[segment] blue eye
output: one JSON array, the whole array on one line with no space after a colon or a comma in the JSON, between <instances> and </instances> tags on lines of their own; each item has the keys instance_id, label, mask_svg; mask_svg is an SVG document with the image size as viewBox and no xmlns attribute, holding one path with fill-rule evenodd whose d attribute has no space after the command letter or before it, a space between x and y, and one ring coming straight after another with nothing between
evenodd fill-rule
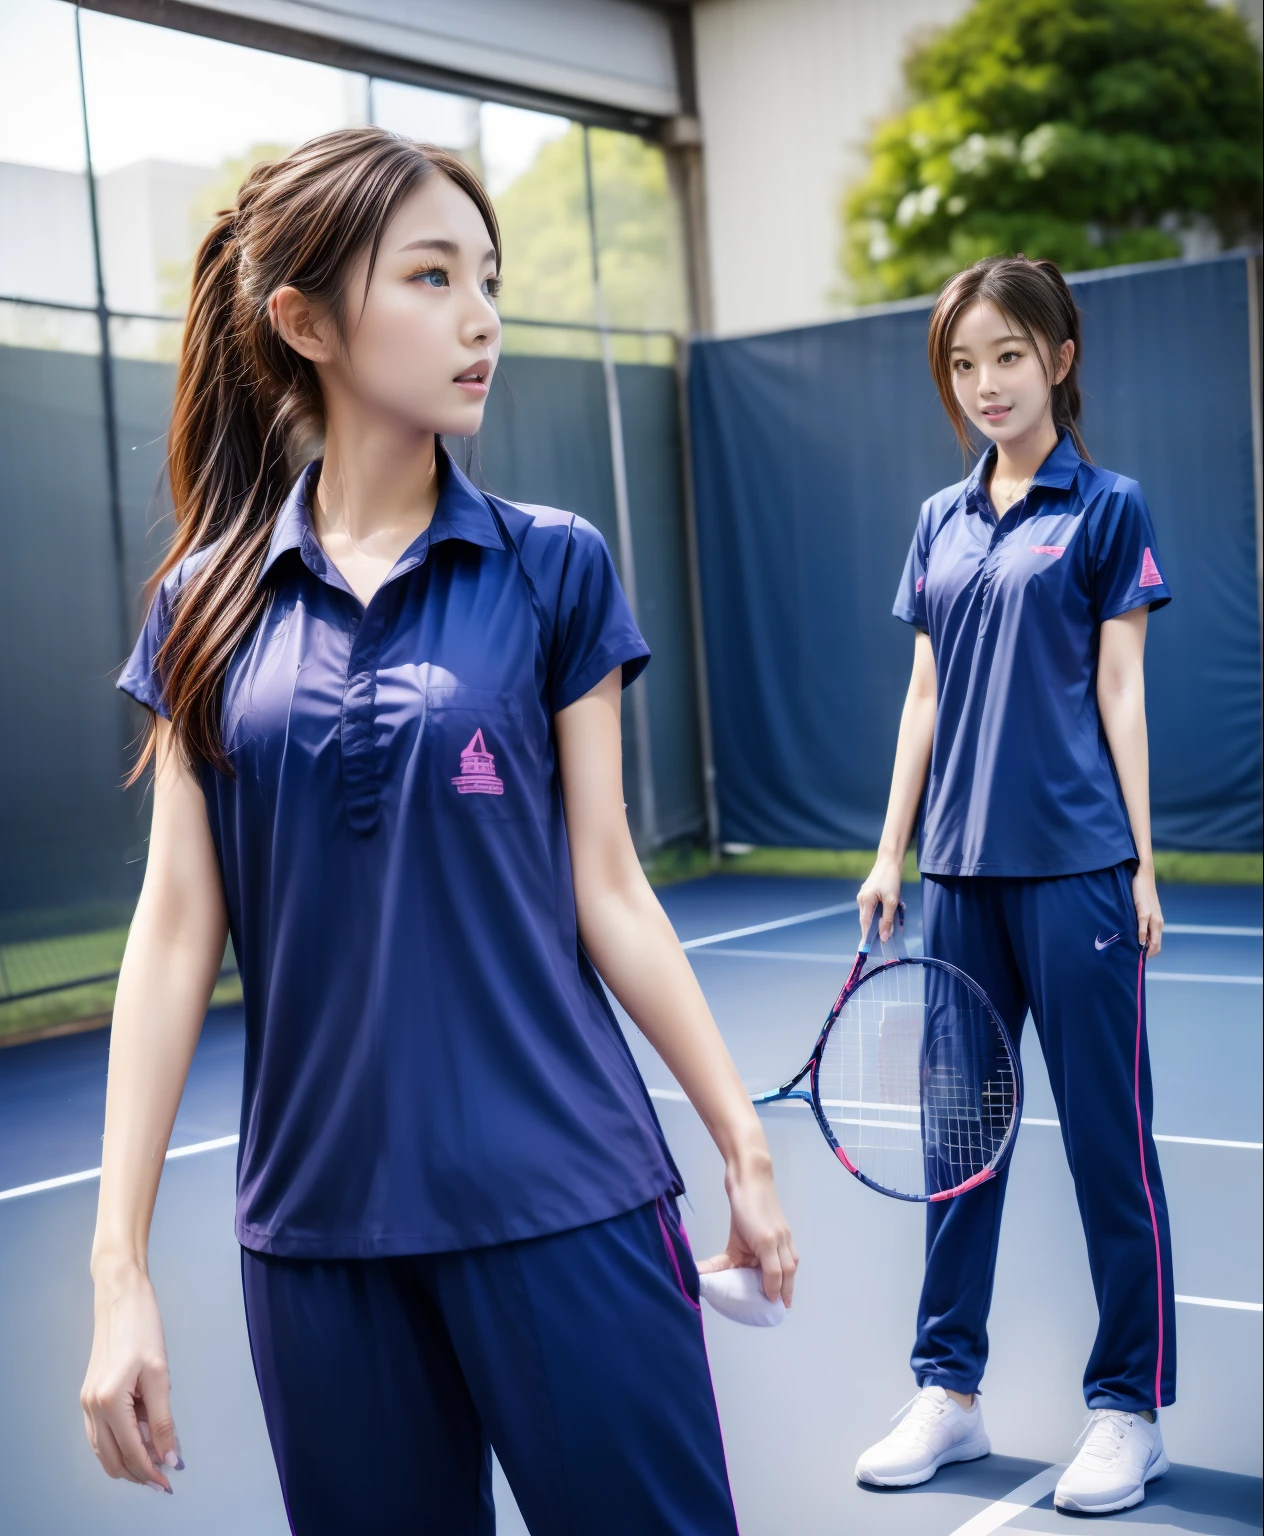
<instances>
[{"instance_id":1,"label":"blue eye","mask_svg":"<svg viewBox=\"0 0 1264 1536\"><path fill-rule=\"evenodd\" d=\"M434 288L440 288L448 286L448 273L440 268L431 268L414 274L414 279Z\"/></svg>"}]
</instances>

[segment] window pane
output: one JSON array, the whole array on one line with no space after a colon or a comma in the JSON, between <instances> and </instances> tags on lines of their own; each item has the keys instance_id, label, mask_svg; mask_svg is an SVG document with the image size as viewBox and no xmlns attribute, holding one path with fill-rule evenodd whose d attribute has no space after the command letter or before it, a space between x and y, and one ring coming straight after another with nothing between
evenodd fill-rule
<instances>
[{"instance_id":1,"label":"window pane","mask_svg":"<svg viewBox=\"0 0 1264 1536\"><path fill-rule=\"evenodd\" d=\"M375 78L370 85L371 120L376 124L411 138L457 152L482 175L479 102L475 98L436 91Z\"/></svg>"},{"instance_id":2,"label":"window pane","mask_svg":"<svg viewBox=\"0 0 1264 1536\"><path fill-rule=\"evenodd\" d=\"M82 14L85 77L94 169L96 173L107 299L113 311L179 315L186 305L193 256L217 209L230 205L249 168L323 132L368 121L368 84L363 76L85 10ZM170 348L169 327L136 327L120 341L134 355L165 356Z\"/></svg>"},{"instance_id":3,"label":"window pane","mask_svg":"<svg viewBox=\"0 0 1264 1536\"><path fill-rule=\"evenodd\" d=\"M0 295L95 305L95 285L72 7L54 0L6 0L0 8L0 229ZM46 313L26 323L17 315L3 317L4 338L16 327L24 345L43 345L40 336L56 341L57 323Z\"/></svg>"},{"instance_id":4,"label":"window pane","mask_svg":"<svg viewBox=\"0 0 1264 1536\"><path fill-rule=\"evenodd\" d=\"M28 303L16 303L0 299L0 346L97 354L100 350L100 329L96 314Z\"/></svg>"},{"instance_id":5,"label":"window pane","mask_svg":"<svg viewBox=\"0 0 1264 1536\"><path fill-rule=\"evenodd\" d=\"M686 314L682 235L662 150L630 134L595 128L589 132L602 286L611 325L682 332L686 326Z\"/></svg>"},{"instance_id":6,"label":"window pane","mask_svg":"<svg viewBox=\"0 0 1264 1536\"><path fill-rule=\"evenodd\" d=\"M482 107L482 154L502 233L504 283L499 306L504 316L592 324L596 321L588 231L581 127L569 120L488 103ZM598 356L593 334L505 324L505 350L542 354Z\"/></svg>"}]
</instances>

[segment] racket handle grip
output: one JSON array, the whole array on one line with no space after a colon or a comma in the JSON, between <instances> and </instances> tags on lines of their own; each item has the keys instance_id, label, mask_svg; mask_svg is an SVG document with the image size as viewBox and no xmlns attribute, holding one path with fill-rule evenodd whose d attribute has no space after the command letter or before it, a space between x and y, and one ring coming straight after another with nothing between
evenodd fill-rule
<instances>
[{"instance_id":1,"label":"racket handle grip","mask_svg":"<svg viewBox=\"0 0 1264 1536\"><path fill-rule=\"evenodd\" d=\"M904 902L899 902L897 909L890 942L898 958L905 958L906 953L903 938L903 931L905 911ZM878 942L878 935L884 909L881 903L877 903L861 951L864 955L870 953Z\"/></svg>"}]
</instances>

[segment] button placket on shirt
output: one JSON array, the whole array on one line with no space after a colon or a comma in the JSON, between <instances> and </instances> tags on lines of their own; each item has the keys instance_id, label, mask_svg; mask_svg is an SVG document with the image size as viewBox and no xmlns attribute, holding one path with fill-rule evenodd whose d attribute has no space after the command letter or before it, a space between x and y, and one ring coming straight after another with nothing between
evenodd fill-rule
<instances>
[{"instance_id":1,"label":"button placket on shirt","mask_svg":"<svg viewBox=\"0 0 1264 1536\"><path fill-rule=\"evenodd\" d=\"M391 613L396 609L394 583L424 560L426 551L394 569L373 595L362 615L353 615L348 626L352 638L349 651L341 717L341 760L349 823L358 834L368 835L375 829L379 816L381 781L374 722L378 664Z\"/></svg>"},{"instance_id":2,"label":"button placket on shirt","mask_svg":"<svg viewBox=\"0 0 1264 1536\"><path fill-rule=\"evenodd\" d=\"M994 581L1006 542L1027 518L1027 496L1021 502L1017 504L1017 516L1011 526L1003 531L1001 525L1015 508L1007 509L1005 516L993 522L987 553L981 566L982 578L981 585L980 636L986 633L993 605Z\"/></svg>"},{"instance_id":3,"label":"button placket on shirt","mask_svg":"<svg viewBox=\"0 0 1264 1536\"><path fill-rule=\"evenodd\" d=\"M376 687L376 671L383 630L381 611L377 614L366 613L351 644L343 700L341 727L342 768L350 823L357 832L364 834L372 831L377 821L380 783L376 760L373 718Z\"/></svg>"}]
</instances>

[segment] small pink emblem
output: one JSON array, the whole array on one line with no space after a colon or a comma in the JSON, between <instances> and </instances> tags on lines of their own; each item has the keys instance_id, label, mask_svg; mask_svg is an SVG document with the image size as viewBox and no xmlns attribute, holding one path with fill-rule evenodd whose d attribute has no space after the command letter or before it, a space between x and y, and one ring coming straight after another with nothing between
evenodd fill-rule
<instances>
[{"instance_id":1,"label":"small pink emblem","mask_svg":"<svg viewBox=\"0 0 1264 1536\"><path fill-rule=\"evenodd\" d=\"M461 794L481 794L502 795L504 791L503 781L495 775L494 755L487 751L481 727L461 754L461 774L451 780Z\"/></svg>"},{"instance_id":2,"label":"small pink emblem","mask_svg":"<svg viewBox=\"0 0 1264 1536\"><path fill-rule=\"evenodd\" d=\"M1046 555L1058 559L1065 553L1065 546L1040 545L1034 545L1029 547L1033 553Z\"/></svg>"},{"instance_id":3,"label":"small pink emblem","mask_svg":"<svg viewBox=\"0 0 1264 1536\"><path fill-rule=\"evenodd\" d=\"M925 577L918 576L916 583L916 590L919 594L923 590L925 583Z\"/></svg>"},{"instance_id":4,"label":"small pink emblem","mask_svg":"<svg viewBox=\"0 0 1264 1536\"><path fill-rule=\"evenodd\" d=\"M1144 549L1139 585L1144 588L1163 584L1163 579L1152 556L1150 547Z\"/></svg>"}]
</instances>

